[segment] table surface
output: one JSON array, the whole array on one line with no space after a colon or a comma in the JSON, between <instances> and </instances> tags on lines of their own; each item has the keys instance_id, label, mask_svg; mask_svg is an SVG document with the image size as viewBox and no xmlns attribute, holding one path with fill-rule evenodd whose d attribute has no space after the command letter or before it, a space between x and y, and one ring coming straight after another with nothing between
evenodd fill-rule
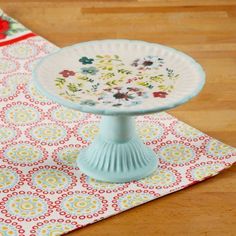
<instances>
[{"instance_id":1,"label":"table surface","mask_svg":"<svg viewBox=\"0 0 236 236\"><path fill-rule=\"evenodd\" d=\"M186 104L169 112L181 120L230 145L236 146L236 32L236 0L176 0L168 1L164 0L148 1L144 0L118 1L82 1L64 0L58 1L54 0L0 0L0 7L11 16L17 19L35 32L61 47L83 41L110 38L123 38L143 40L165 44L183 51L195 58L201 63L207 74L207 82L201 94ZM217 176L181 191L143 205L69 234L70 236L83 235L115 236L146 235L150 236L159 235L203 235L212 236L235 235L236 227L236 165Z\"/></svg>"}]
</instances>

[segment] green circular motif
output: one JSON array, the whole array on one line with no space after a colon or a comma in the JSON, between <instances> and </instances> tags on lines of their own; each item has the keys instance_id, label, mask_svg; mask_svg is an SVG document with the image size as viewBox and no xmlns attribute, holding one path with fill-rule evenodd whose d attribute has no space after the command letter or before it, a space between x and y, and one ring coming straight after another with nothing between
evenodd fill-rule
<instances>
[{"instance_id":1,"label":"green circular motif","mask_svg":"<svg viewBox=\"0 0 236 236\"><path fill-rule=\"evenodd\" d=\"M70 147L68 147L61 150L57 153L57 158L59 162L68 166L76 166L76 160L78 156L79 152L78 148Z\"/></svg>"},{"instance_id":2,"label":"green circular motif","mask_svg":"<svg viewBox=\"0 0 236 236\"><path fill-rule=\"evenodd\" d=\"M28 164L33 163L41 159L42 159L43 155L42 151L36 147L30 144L24 143L20 144L16 144L6 149L4 153L4 157L13 162L21 164L23 163Z\"/></svg>"},{"instance_id":3,"label":"green circular motif","mask_svg":"<svg viewBox=\"0 0 236 236\"><path fill-rule=\"evenodd\" d=\"M4 223L1 222L0 225L0 236L17 236L19 235L15 227L12 226L8 224Z\"/></svg>"},{"instance_id":4,"label":"green circular motif","mask_svg":"<svg viewBox=\"0 0 236 236\"><path fill-rule=\"evenodd\" d=\"M0 171L0 190L3 190L8 189L13 187L18 183L19 179L19 178L18 174L14 171L7 168L1 168Z\"/></svg>"},{"instance_id":5,"label":"green circular motif","mask_svg":"<svg viewBox=\"0 0 236 236\"><path fill-rule=\"evenodd\" d=\"M38 54L39 50L37 46L32 44L22 42L17 44L12 44L8 47L6 51L9 56L18 59L27 59L31 57L36 56Z\"/></svg>"},{"instance_id":6,"label":"green circular motif","mask_svg":"<svg viewBox=\"0 0 236 236\"><path fill-rule=\"evenodd\" d=\"M17 133L14 129L6 127L0 127L0 142L5 142L9 141L15 137Z\"/></svg>"},{"instance_id":7,"label":"green circular motif","mask_svg":"<svg viewBox=\"0 0 236 236\"><path fill-rule=\"evenodd\" d=\"M31 75L22 73L16 73L18 74L8 76L7 80L8 84L13 84L17 86L21 84L26 84L30 81L31 77Z\"/></svg>"},{"instance_id":8,"label":"green circular motif","mask_svg":"<svg viewBox=\"0 0 236 236\"><path fill-rule=\"evenodd\" d=\"M28 92L31 96L33 98L40 102L49 102L49 100L44 96L40 93L38 91L35 87L33 83L31 82L29 82L27 88Z\"/></svg>"},{"instance_id":9,"label":"green circular motif","mask_svg":"<svg viewBox=\"0 0 236 236\"><path fill-rule=\"evenodd\" d=\"M14 94L16 90L16 88L15 84L6 86L2 86L0 83L0 98L6 98Z\"/></svg>"},{"instance_id":10,"label":"green circular motif","mask_svg":"<svg viewBox=\"0 0 236 236\"><path fill-rule=\"evenodd\" d=\"M62 209L69 214L76 216L81 215L89 215L95 213L100 210L102 206L100 200L96 197L92 195L84 194L75 194L71 196L68 196L62 201L61 206Z\"/></svg>"},{"instance_id":11,"label":"green circular motif","mask_svg":"<svg viewBox=\"0 0 236 236\"><path fill-rule=\"evenodd\" d=\"M213 139L208 143L207 148L208 153L214 157L215 157L219 158L227 155L233 152L234 150L233 148L219 141Z\"/></svg>"},{"instance_id":12,"label":"green circular motif","mask_svg":"<svg viewBox=\"0 0 236 236\"><path fill-rule=\"evenodd\" d=\"M157 169L152 175L146 178L139 180L138 183L140 183L146 186L153 187L163 187L168 186L172 184L176 181L176 177L175 176L171 171L163 169Z\"/></svg>"},{"instance_id":13,"label":"green circular motif","mask_svg":"<svg viewBox=\"0 0 236 236\"><path fill-rule=\"evenodd\" d=\"M224 164L216 163L212 164L205 164L207 165L197 167L191 171L191 174L195 180L201 180L205 178L216 174L221 170L224 168Z\"/></svg>"},{"instance_id":14,"label":"green circular motif","mask_svg":"<svg viewBox=\"0 0 236 236\"><path fill-rule=\"evenodd\" d=\"M181 135L187 138L196 138L200 136L201 134L202 136L202 133L196 129L188 125L183 123L179 123L176 127L176 132Z\"/></svg>"},{"instance_id":15,"label":"green circular motif","mask_svg":"<svg viewBox=\"0 0 236 236\"><path fill-rule=\"evenodd\" d=\"M159 155L161 159L169 163L174 164L183 164L187 163L195 158L195 153L193 149L192 148L180 143L176 143L178 144L168 144L168 145L161 148L159 152Z\"/></svg>"},{"instance_id":16,"label":"green circular motif","mask_svg":"<svg viewBox=\"0 0 236 236\"><path fill-rule=\"evenodd\" d=\"M59 125L53 124L44 124L46 125L42 125L34 127L30 130L30 133L34 139L47 142L56 142L62 139L66 136L67 133L65 128Z\"/></svg>"},{"instance_id":17,"label":"green circular motif","mask_svg":"<svg viewBox=\"0 0 236 236\"><path fill-rule=\"evenodd\" d=\"M7 201L6 206L10 214L15 216L20 217L27 219L31 219L45 214L46 213L48 208L47 203L40 198L36 196L25 194L23 195L21 195L12 197Z\"/></svg>"},{"instance_id":18,"label":"green circular motif","mask_svg":"<svg viewBox=\"0 0 236 236\"><path fill-rule=\"evenodd\" d=\"M91 178L87 176L86 177L86 183L93 187L94 189L105 190L112 190L118 188L120 186L122 186L122 184L114 183L104 182L93 179L95 178Z\"/></svg>"},{"instance_id":19,"label":"green circular motif","mask_svg":"<svg viewBox=\"0 0 236 236\"><path fill-rule=\"evenodd\" d=\"M121 210L125 210L133 207L144 203L153 199L154 199L154 196L150 194L146 193L128 193L118 199L118 205Z\"/></svg>"},{"instance_id":20,"label":"green circular motif","mask_svg":"<svg viewBox=\"0 0 236 236\"><path fill-rule=\"evenodd\" d=\"M19 65L19 64L15 62L10 59L6 58L0 58L0 74L5 74L10 73L16 70Z\"/></svg>"},{"instance_id":21,"label":"green circular motif","mask_svg":"<svg viewBox=\"0 0 236 236\"><path fill-rule=\"evenodd\" d=\"M51 113L52 118L58 121L65 122L76 122L84 116L81 112L70 109L69 109L62 107L58 107L58 108L53 110Z\"/></svg>"},{"instance_id":22,"label":"green circular motif","mask_svg":"<svg viewBox=\"0 0 236 236\"><path fill-rule=\"evenodd\" d=\"M31 124L31 123L39 121L40 115L40 113L34 108L29 106L21 105L16 105L18 106L14 106L8 109L5 114L5 118L8 123L19 125Z\"/></svg>"},{"instance_id":23,"label":"green circular motif","mask_svg":"<svg viewBox=\"0 0 236 236\"><path fill-rule=\"evenodd\" d=\"M51 191L55 191L67 188L71 183L72 182L70 176L63 172L58 170L51 170L43 169L45 170L40 170L33 174L32 177L33 185L40 189L45 190Z\"/></svg>"},{"instance_id":24,"label":"green circular motif","mask_svg":"<svg viewBox=\"0 0 236 236\"><path fill-rule=\"evenodd\" d=\"M56 223L51 223L45 224L37 230L37 235L44 236L58 236L70 231L74 229L74 226L70 224L64 223L65 222L61 223L55 222Z\"/></svg>"},{"instance_id":25,"label":"green circular motif","mask_svg":"<svg viewBox=\"0 0 236 236\"><path fill-rule=\"evenodd\" d=\"M163 133L163 129L160 125L151 123L143 122L137 122L137 131L140 138L145 141L149 141L151 140L160 138Z\"/></svg>"},{"instance_id":26,"label":"green circular motif","mask_svg":"<svg viewBox=\"0 0 236 236\"><path fill-rule=\"evenodd\" d=\"M97 123L91 123L93 122L86 124L84 124L80 127L79 127L77 132L79 136L80 136L85 140L89 142L93 141L96 136L97 135L99 131L99 127Z\"/></svg>"}]
</instances>

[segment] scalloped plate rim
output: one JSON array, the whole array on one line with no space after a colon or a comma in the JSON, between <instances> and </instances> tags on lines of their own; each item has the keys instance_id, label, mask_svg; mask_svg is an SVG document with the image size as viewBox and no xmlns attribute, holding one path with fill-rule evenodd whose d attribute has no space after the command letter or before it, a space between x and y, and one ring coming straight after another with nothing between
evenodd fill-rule
<instances>
[{"instance_id":1,"label":"scalloped plate rim","mask_svg":"<svg viewBox=\"0 0 236 236\"><path fill-rule=\"evenodd\" d=\"M111 115L109 116L124 115L128 116L137 115L141 115L159 112L171 109L185 103L198 94L202 89L205 83L205 72L200 64L190 56L174 48L169 47L161 44L144 41L140 40L118 39L105 39L101 40L94 40L82 42L61 48L54 52L42 58L36 65L33 70L32 74L34 83L36 88L45 96L54 102L58 103L69 108L83 112L104 115ZM158 46L163 48L168 51L171 51L178 54L183 57L196 67L198 73L200 77L198 85L192 93L181 98L170 104L156 107L148 109L138 110L132 110L116 108L118 110L112 109L108 110L104 109L101 109L94 107L86 105L77 104L64 99L59 96L44 89L38 80L37 71L42 63L49 58L59 53L63 50L67 50L69 48L75 48L79 46L92 44L96 43L107 42L115 42L113 41L120 42L126 42L146 44L150 46Z\"/></svg>"}]
</instances>

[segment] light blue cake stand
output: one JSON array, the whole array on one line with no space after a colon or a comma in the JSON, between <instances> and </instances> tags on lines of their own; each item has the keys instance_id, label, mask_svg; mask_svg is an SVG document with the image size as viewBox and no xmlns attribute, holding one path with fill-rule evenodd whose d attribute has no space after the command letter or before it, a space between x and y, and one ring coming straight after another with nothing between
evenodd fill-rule
<instances>
[{"instance_id":1,"label":"light blue cake stand","mask_svg":"<svg viewBox=\"0 0 236 236\"><path fill-rule=\"evenodd\" d=\"M36 87L48 98L64 106L83 112L98 114L102 116L99 134L88 148L81 151L77 159L77 165L83 173L98 180L109 182L125 182L143 178L153 173L158 166L158 153L155 153L140 140L135 129L134 116L164 111L182 104L198 94L205 82L205 75L202 67L190 57L183 53L165 46L141 41L123 40L101 40L81 43L61 49L41 60L34 69L33 77Z\"/></svg>"}]
</instances>

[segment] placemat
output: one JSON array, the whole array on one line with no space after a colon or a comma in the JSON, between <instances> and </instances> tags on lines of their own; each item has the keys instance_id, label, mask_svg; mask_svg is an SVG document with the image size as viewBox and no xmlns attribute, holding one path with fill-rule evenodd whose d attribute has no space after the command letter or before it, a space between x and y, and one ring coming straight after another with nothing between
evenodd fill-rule
<instances>
[{"instance_id":1,"label":"placemat","mask_svg":"<svg viewBox=\"0 0 236 236\"><path fill-rule=\"evenodd\" d=\"M152 176L141 180L122 184L115 184L99 182L81 173L75 162L77 156L81 149L89 145L98 131L99 116L85 114L72 110L67 109L48 100L37 91L32 83L32 69L39 59L58 49L55 45L36 35L16 21L0 11L0 146L0 235L29 236L60 235L97 221L160 197L187 187L217 174L221 171L231 166L236 160L236 149L216 140L188 125L165 113L161 113L137 118L138 133L145 143L152 148L158 155L160 166Z\"/></svg>"}]
</instances>

